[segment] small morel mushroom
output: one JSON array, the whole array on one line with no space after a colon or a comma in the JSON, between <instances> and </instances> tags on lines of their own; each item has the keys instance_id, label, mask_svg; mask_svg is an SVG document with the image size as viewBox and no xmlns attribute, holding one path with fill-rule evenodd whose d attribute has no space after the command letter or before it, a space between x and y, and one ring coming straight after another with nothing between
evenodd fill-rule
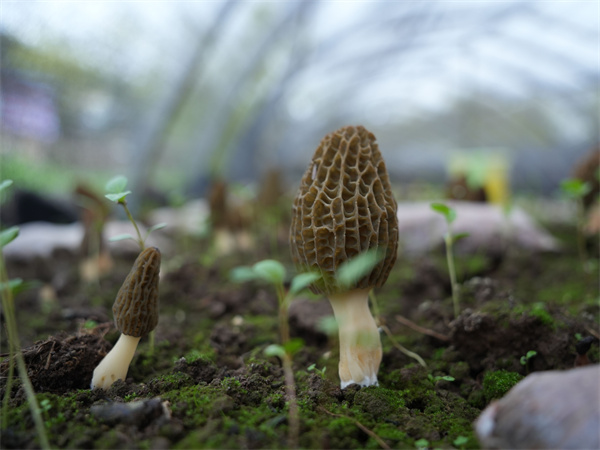
<instances>
[{"instance_id":1,"label":"small morel mushroom","mask_svg":"<svg viewBox=\"0 0 600 450\"><path fill-rule=\"evenodd\" d=\"M290 241L292 257L297 268L302 271L317 271L322 277L310 286L313 292L326 294L330 300L339 329L340 351L339 373L342 388L354 383L364 386L377 385L377 375L382 356L381 343L377 327L368 305L368 291L384 284L396 260L398 235L397 205L392 193L386 168L374 136L362 126L348 126L329 134L321 141L303 178L293 205ZM336 272L340 265L373 248L383 256L371 271L349 288L340 285L336 278Z\"/></svg>"},{"instance_id":2,"label":"small morel mushroom","mask_svg":"<svg viewBox=\"0 0 600 450\"><path fill-rule=\"evenodd\" d=\"M161 255L159 250L155 247L149 247L140 253L118 293L112 308L116 327L121 333L119 339L111 350L94 370L91 386L92 389L99 388L107 389L118 379L124 380L140 339L154 329L158 322L158 289Z\"/></svg>"}]
</instances>

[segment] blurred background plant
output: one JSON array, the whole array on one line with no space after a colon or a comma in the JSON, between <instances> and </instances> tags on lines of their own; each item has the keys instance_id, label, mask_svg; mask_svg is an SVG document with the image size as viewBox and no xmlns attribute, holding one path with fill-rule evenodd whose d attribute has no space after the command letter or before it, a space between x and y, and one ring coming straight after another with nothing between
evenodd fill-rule
<instances>
[{"instance_id":1,"label":"blurred background plant","mask_svg":"<svg viewBox=\"0 0 600 450\"><path fill-rule=\"evenodd\" d=\"M445 180L450 162L476 154L479 161L494 164L515 189L539 195L556 194L559 181L565 178L574 160L589 151L598 139L598 16L595 2L363 2L246 2L227 0L219 2L13 2L3 5L0 21L0 45L2 93L2 176L25 188L65 193L83 179L100 190L110 174L125 173L135 193L159 189L170 202L205 194L214 178L253 184L275 166L294 187L319 140L326 132L347 124L363 124L377 136L393 181L438 182ZM506 180L474 180L471 166L467 181L481 183L492 197L506 201ZM415 183L401 193L415 194Z\"/></svg>"}]
</instances>

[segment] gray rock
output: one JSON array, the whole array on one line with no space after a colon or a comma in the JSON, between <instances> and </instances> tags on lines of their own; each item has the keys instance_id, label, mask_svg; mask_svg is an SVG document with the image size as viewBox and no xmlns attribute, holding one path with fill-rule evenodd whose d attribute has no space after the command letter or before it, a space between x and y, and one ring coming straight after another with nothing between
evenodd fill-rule
<instances>
[{"instance_id":1,"label":"gray rock","mask_svg":"<svg viewBox=\"0 0 600 450\"><path fill-rule=\"evenodd\" d=\"M499 205L472 202L450 201L445 203L456 210L457 216L452 225L453 234L468 233L469 236L457 242L456 247L457 252L471 253L482 252L501 255L512 245L524 250L536 252L559 251L558 241L541 227L523 210L515 207L507 215ZM420 255L443 245L444 234L448 231L444 217L432 210L429 202L417 202L415 203L399 203L397 213L399 224L399 243L401 252L407 255Z\"/></svg>"},{"instance_id":2,"label":"gray rock","mask_svg":"<svg viewBox=\"0 0 600 450\"><path fill-rule=\"evenodd\" d=\"M492 402L482 413L475 423L476 434L484 448L539 449L551 448L556 449L600 449L600 365L589 365L584 367L563 371L536 372L528 376L511 389L502 399Z\"/></svg>"}]
</instances>

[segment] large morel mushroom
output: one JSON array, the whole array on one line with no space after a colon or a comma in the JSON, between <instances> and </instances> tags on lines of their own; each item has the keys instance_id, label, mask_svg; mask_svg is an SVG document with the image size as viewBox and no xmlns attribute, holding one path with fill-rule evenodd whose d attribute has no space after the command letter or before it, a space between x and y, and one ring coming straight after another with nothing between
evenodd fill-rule
<instances>
[{"instance_id":1,"label":"large morel mushroom","mask_svg":"<svg viewBox=\"0 0 600 450\"><path fill-rule=\"evenodd\" d=\"M321 278L310 286L313 292L328 295L339 328L340 352L339 372L342 388L354 383L364 386L377 385L377 374L382 356L380 337L368 304L369 291L384 284L395 262L397 254L398 228L396 213L397 205L393 197L386 168L374 136L362 126L347 126L325 136L316 151L303 177L293 205L290 239L292 257L298 270L320 272ZM336 272L340 265L365 252L375 249L383 256L369 274L358 280L350 288L340 285L336 278Z\"/></svg>"}]
</instances>

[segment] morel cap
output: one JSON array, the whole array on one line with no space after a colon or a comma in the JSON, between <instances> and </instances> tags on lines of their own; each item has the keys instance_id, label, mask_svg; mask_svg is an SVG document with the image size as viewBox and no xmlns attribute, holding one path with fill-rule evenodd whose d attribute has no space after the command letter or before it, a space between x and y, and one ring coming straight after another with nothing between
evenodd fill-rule
<instances>
[{"instance_id":1,"label":"morel cap","mask_svg":"<svg viewBox=\"0 0 600 450\"><path fill-rule=\"evenodd\" d=\"M112 309L116 327L123 334L135 337L141 337L147 334L155 328L158 322L158 288L161 257L160 251L155 247L148 247L136 259L131 270L118 293Z\"/></svg>"},{"instance_id":2,"label":"morel cap","mask_svg":"<svg viewBox=\"0 0 600 450\"><path fill-rule=\"evenodd\" d=\"M384 284L396 260L398 238L397 205L392 193L386 168L374 136L362 126L347 126L325 136L316 151L302 179L301 184L293 205L290 241L293 260L300 270L319 270L323 278L311 286L313 292L331 294L339 290L335 281L335 273L340 264L368 250L377 248L385 255L369 274L357 282L356 288L379 287Z\"/></svg>"}]
</instances>

